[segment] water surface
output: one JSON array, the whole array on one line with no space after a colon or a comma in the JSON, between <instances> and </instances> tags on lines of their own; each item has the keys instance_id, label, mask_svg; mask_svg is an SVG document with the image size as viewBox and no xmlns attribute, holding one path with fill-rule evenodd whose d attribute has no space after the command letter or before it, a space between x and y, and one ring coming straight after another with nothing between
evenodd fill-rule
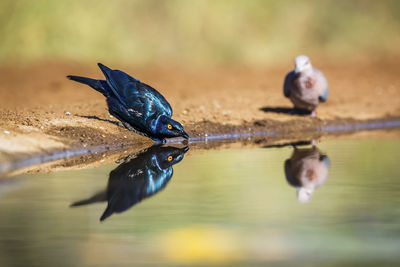
<instances>
[{"instance_id":1,"label":"water surface","mask_svg":"<svg viewBox=\"0 0 400 267\"><path fill-rule=\"evenodd\" d=\"M184 149L147 150L132 159L91 169L43 174L28 174L0 181L0 266L131 266L135 265L182 266L186 265L243 266L273 263L284 265L300 264L305 266L396 265L400 263L400 186L399 141L388 139L369 139L365 140L338 140L319 143L315 149L311 145L298 147L212 150L198 152Z\"/></svg>"}]
</instances>

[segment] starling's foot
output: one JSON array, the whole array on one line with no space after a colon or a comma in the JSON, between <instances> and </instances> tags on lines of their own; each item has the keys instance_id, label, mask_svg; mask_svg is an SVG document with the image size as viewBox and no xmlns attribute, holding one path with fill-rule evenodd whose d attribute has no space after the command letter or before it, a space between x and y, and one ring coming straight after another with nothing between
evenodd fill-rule
<instances>
[{"instance_id":1,"label":"starling's foot","mask_svg":"<svg viewBox=\"0 0 400 267\"><path fill-rule=\"evenodd\" d=\"M182 144L186 145L185 146L189 144L189 143L188 139L184 139L182 142Z\"/></svg>"},{"instance_id":2,"label":"starling's foot","mask_svg":"<svg viewBox=\"0 0 400 267\"><path fill-rule=\"evenodd\" d=\"M316 117L316 111L314 110L310 113L310 117Z\"/></svg>"},{"instance_id":3,"label":"starling's foot","mask_svg":"<svg viewBox=\"0 0 400 267\"><path fill-rule=\"evenodd\" d=\"M166 139L160 139L162 140L158 139L153 139L154 143L154 145L162 145L166 143Z\"/></svg>"}]
</instances>

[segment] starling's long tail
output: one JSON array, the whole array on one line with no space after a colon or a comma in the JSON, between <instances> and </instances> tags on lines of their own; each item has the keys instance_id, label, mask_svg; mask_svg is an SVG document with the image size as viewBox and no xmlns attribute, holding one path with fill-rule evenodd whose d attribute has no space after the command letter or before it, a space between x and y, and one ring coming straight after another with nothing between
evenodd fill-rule
<instances>
[{"instance_id":1,"label":"starling's long tail","mask_svg":"<svg viewBox=\"0 0 400 267\"><path fill-rule=\"evenodd\" d=\"M88 85L97 91L101 93L106 96L107 96L107 92L105 88L104 89L105 81L93 79L85 77L68 75L67 78L74 81L82 83Z\"/></svg>"},{"instance_id":2,"label":"starling's long tail","mask_svg":"<svg viewBox=\"0 0 400 267\"><path fill-rule=\"evenodd\" d=\"M69 206L73 207L85 205L91 204L93 203L107 201L107 197L106 192L104 192L102 191L91 197L87 199L81 200L73 203Z\"/></svg>"}]
</instances>

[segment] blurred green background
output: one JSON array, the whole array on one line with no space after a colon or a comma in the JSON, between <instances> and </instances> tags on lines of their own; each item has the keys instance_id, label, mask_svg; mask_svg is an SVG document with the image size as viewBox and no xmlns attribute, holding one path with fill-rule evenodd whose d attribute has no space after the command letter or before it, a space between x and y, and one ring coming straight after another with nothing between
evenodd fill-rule
<instances>
[{"instance_id":1,"label":"blurred green background","mask_svg":"<svg viewBox=\"0 0 400 267\"><path fill-rule=\"evenodd\" d=\"M224 0L194 1L178 0L162 1L152 0L134 1L118 0L114 1L50 0L1 0L0 5L0 64L12 62L30 62L40 60L70 60L84 62L96 60L116 61L131 64L192 64L196 65L253 64L267 65L288 60L301 53L330 60L340 60L352 58L363 58L370 53L374 58L398 56L400 44L400 1L394 0L368 1L327 0L321 1L300 1Z\"/></svg>"}]
</instances>

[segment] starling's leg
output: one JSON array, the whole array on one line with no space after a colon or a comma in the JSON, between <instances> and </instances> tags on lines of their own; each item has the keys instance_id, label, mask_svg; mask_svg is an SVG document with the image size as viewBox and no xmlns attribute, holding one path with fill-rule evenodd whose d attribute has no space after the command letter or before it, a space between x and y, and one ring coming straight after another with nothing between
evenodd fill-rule
<instances>
[{"instance_id":1,"label":"starling's leg","mask_svg":"<svg viewBox=\"0 0 400 267\"><path fill-rule=\"evenodd\" d=\"M159 139L155 138L153 139L154 143L153 145L161 145L166 143L166 139Z\"/></svg>"}]
</instances>

